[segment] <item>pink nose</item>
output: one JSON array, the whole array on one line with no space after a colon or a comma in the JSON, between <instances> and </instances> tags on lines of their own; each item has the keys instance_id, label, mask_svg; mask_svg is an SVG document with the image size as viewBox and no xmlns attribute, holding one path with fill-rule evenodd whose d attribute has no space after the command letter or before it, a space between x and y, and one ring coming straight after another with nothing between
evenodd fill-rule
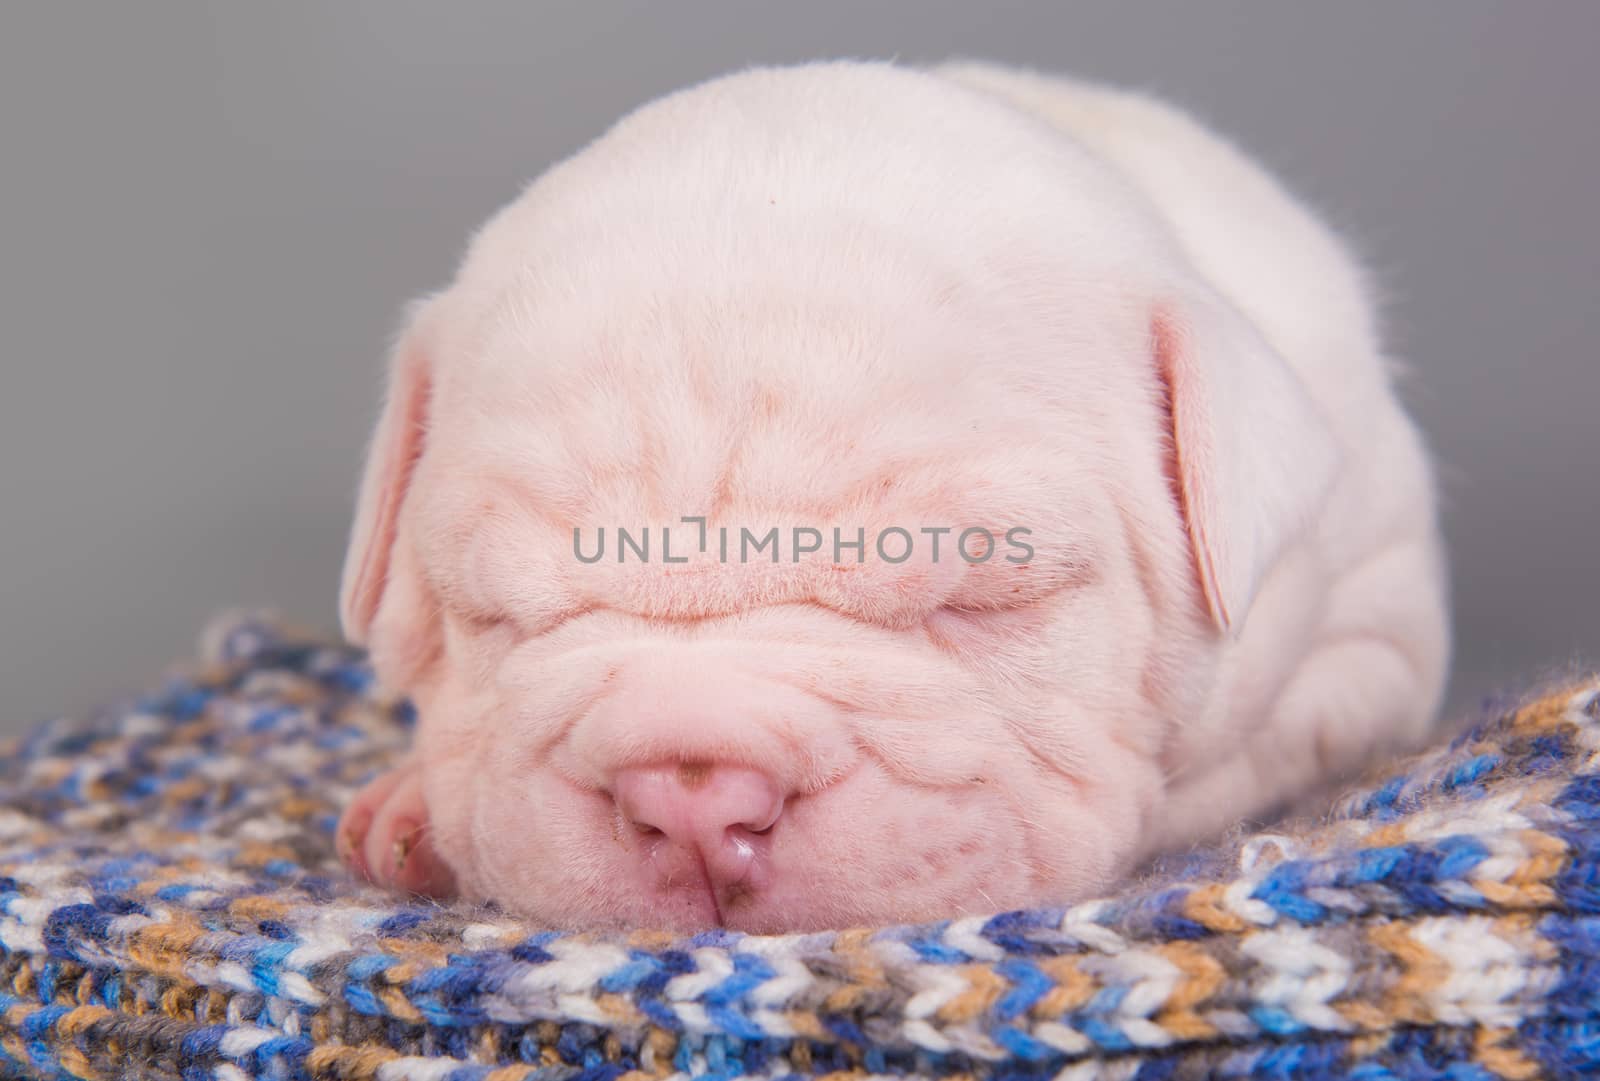
<instances>
[{"instance_id":1,"label":"pink nose","mask_svg":"<svg viewBox=\"0 0 1600 1081\"><path fill-rule=\"evenodd\" d=\"M642 835L644 853L670 881L685 858L698 861L714 890L738 885L755 886L766 857L770 831L782 814L785 794L771 778L753 770L700 763L688 763L668 767L626 769L615 778L612 791L620 814Z\"/></svg>"}]
</instances>

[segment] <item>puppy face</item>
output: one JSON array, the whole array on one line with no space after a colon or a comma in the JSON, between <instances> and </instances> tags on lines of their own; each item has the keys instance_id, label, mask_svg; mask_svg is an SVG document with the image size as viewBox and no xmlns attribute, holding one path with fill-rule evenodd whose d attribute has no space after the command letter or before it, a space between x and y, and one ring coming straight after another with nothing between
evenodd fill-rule
<instances>
[{"instance_id":1,"label":"puppy face","mask_svg":"<svg viewBox=\"0 0 1600 1081\"><path fill-rule=\"evenodd\" d=\"M1280 534L1321 481L1317 425L1286 369L1222 301L1180 276L1106 179L980 103L901 72L824 69L805 86L770 73L741 76L648 109L537 184L480 235L455 285L420 308L397 353L389 403L374 445L346 578L345 625L370 644L381 676L414 696L421 715L416 759L429 842L462 891L557 925L791 930L951 915L1082 896L1128 867L1161 803L1169 719L1193 713ZM1262 406L1284 423L1288 464L1241 447L1220 421ZM939 178L915 205L863 156L889 123L912 135L888 154L903 175ZM1009 172L951 152L946 124L1009 149ZM949 216L978 180L994 189L961 223ZM803 88L815 112L794 113Z\"/></svg>"}]
</instances>

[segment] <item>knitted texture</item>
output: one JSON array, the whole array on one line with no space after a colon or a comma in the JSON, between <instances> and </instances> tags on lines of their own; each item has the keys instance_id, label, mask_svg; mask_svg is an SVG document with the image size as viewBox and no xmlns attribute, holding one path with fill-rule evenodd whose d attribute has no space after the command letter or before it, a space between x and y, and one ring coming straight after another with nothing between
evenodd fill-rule
<instances>
[{"instance_id":1,"label":"knitted texture","mask_svg":"<svg viewBox=\"0 0 1600 1081\"><path fill-rule=\"evenodd\" d=\"M610 1080L619 1077L881 1075L1109 1078L1519 1078L1578 1076L1600 1064L1600 680L1577 684L1492 713L1472 731L1352 792L1321 820L1191 853L1104 901L949 922L776 937L732 933L584 935L545 931L483 907L435 905L353 884L333 857L332 834L341 803L407 745L412 718L406 704L377 697L361 653L297 638L262 622L235 620L212 629L202 662L146 699L79 724L53 723L12 747L0 771L0 1074L58 1078L332 1078L435 1081Z\"/></svg>"}]
</instances>

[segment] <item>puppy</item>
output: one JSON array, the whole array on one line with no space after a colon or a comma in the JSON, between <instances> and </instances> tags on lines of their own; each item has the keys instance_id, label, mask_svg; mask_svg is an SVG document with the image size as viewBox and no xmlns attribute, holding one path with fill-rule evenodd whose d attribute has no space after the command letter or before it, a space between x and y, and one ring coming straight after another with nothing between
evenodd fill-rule
<instances>
[{"instance_id":1,"label":"puppy","mask_svg":"<svg viewBox=\"0 0 1600 1081\"><path fill-rule=\"evenodd\" d=\"M1396 402L1363 276L1337 239L1263 171L1182 113L1141 95L977 64L914 70L878 63L823 63L727 76L648 104L539 179L477 234L452 285L416 307L402 336L362 485L341 597L347 636L369 646L378 677L419 707L414 755L358 794L339 827L345 858L370 880L414 891L487 900L550 926L786 931L944 917L1084 898L1156 851L1204 838L1425 732L1447 665L1447 606L1430 468L1417 431Z\"/></svg>"}]
</instances>

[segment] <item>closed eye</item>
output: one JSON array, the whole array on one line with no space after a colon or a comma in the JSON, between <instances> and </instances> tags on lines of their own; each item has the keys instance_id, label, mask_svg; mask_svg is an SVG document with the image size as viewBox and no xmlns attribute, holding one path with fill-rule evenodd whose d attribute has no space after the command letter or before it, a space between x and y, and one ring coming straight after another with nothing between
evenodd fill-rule
<instances>
[{"instance_id":1,"label":"closed eye","mask_svg":"<svg viewBox=\"0 0 1600 1081\"><path fill-rule=\"evenodd\" d=\"M523 635L518 623L505 615L476 610L460 606L446 605L441 608L442 617L458 636L477 641L495 640L500 647L508 648L516 643Z\"/></svg>"},{"instance_id":2,"label":"closed eye","mask_svg":"<svg viewBox=\"0 0 1600 1081\"><path fill-rule=\"evenodd\" d=\"M931 642L939 648L958 653L1035 638L1048 624L1053 615L1045 604L1036 602L1005 607L977 608L945 604L929 614L922 624Z\"/></svg>"},{"instance_id":3,"label":"closed eye","mask_svg":"<svg viewBox=\"0 0 1600 1081\"><path fill-rule=\"evenodd\" d=\"M941 606L928 616L924 623L927 633L935 645L946 650L963 651L994 632L996 612L992 611L979 611L951 606Z\"/></svg>"},{"instance_id":4,"label":"closed eye","mask_svg":"<svg viewBox=\"0 0 1600 1081\"><path fill-rule=\"evenodd\" d=\"M457 566L452 574L433 567L425 568L425 577L443 612L464 633L475 635L510 633L520 639L542 635L587 610L555 590L525 589L526 583L541 581L527 577L513 578L507 583L512 591L510 595L484 588L478 580L482 576L467 573L467 568Z\"/></svg>"},{"instance_id":5,"label":"closed eye","mask_svg":"<svg viewBox=\"0 0 1600 1081\"><path fill-rule=\"evenodd\" d=\"M492 613L460 609L446 609L447 614L454 619L467 634L480 635L515 629L516 621L502 613Z\"/></svg>"},{"instance_id":6,"label":"closed eye","mask_svg":"<svg viewBox=\"0 0 1600 1081\"><path fill-rule=\"evenodd\" d=\"M541 608L537 610L518 610L509 605L490 605L472 602L459 591L453 590L442 596L442 613L465 634L476 637L499 635L518 641L547 634L571 619L586 612L586 608Z\"/></svg>"}]
</instances>

